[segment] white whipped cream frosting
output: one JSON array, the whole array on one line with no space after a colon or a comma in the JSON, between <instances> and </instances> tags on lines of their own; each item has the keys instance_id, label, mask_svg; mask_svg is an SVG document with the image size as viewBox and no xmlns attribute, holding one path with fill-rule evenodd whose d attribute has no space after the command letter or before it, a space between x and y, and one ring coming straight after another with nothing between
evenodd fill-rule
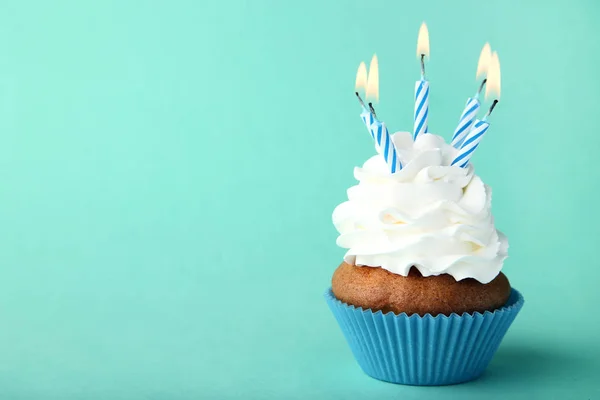
<instances>
[{"instance_id":1,"label":"white whipped cream frosting","mask_svg":"<svg viewBox=\"0 0 600 400\"><path fill-rule=\"evenodd\" d=\"M424 277L450 273L457 281L467 278L473 278L483 283L488 283L498 275L507 256L508 244L507 238L495 228L491 208L491 189L475 174L471 164L465 168L449 165L459 151L446 143L442 137L431 134L420 135L414 143L410 132L399 132L392 136L404 168L392 176L381 154L374 156L365 162L362 168L355 168L354 174L359 183L348 190L348 200L335 208L332 221L340 234L337 240L337 245L348 249L344 259L348 263L360 266L379 266L393 273L406 276L412 266L416 267Z\"/></svg>"}]
</instances>

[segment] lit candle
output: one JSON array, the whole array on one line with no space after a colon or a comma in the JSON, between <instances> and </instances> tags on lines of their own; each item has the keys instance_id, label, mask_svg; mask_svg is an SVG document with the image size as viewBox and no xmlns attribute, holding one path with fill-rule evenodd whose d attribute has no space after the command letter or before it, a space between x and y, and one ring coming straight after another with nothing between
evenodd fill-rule
<instances>
[{"instance_id":1,"label":"lit candle","mask_svg":"<svg viewBox=\"0 0 600 400\"><path fill-rule=\"evenodd\" d=\"M375 136L375 140L381 154L384 158L388 166L391 173L394 174L402 169L401 161L399 160L397 151L385 123L375 120L375 122L372 126L373 132Z\"/></svg>"},{"instance_id":2,"label":"lit candle","mask_svg":"<svg viewBox=\"0 0 600 400\"><path fill-rule=\"evenodd\" d=\"M454 132L451 143L455 148L459 148L467 135L472 125L474 119L480 107L479 95L486 82L485 76L488 68L492 53L489 43L486 43L483 48L480 55L477 69L476 80L483 76L484 78L478 90L475 95L467 100L465 107L462 113L457 127Z\"/></svg>"},{"instance_id":3,"label":"lit candle","mask_svg":"<svg viewBox=\"0 0 600 400\"><path fill-rule=\"evenodd\" d=\"M425 57L429 58L429 36L426 24L423 22L419 31L417 46L417 56L419 57L421 64L421 79L415 83L415 89L414 123L413 136L414 141L421 134L428 132L428 120L429 98L429 82L425 80L425 70L424 65L425 61Z\"/></svg>"},{"instance_id":4,"label":"lit candle","mask_svg":"<svg viewBox=\"0 0 600 400\"><path fill-rule=\"evenodd\" d=\"M456 165L462 167L467 166L475 150L478 146L490 125L487 119L490 115L499 101L501 89L501 79L499 58L495 51L490 60L485 95L486 99L493 94L495 98L486 116L481 120L476 120L471 130L462 144L458 155L453 161L451 165Z\"/></svg>"},{"instance_id":5,"label":"lit candle","mask_svg":"<svg viewBox=\"0 0 600 400\"><path fill-rule=\"evenodd\" d=\"M374 140L377 152L383 156L392 174L402 169L402 165L398 157L397 151L385 124L378 120L374 109L372 103L368 104L369 110L365 105L360 96L359 91L363 86L366 69L359 66L356 83L356 94L363 108L361 115L363 121L369 130ZM366 81L365 98L378 103L379 97L379 85L378 62L376 55L374 55L370 64L368 75Z\"/></svg>"},{"instance_id":6,"label":"lit candle","mask_svg":"<svg viewBox=\"0 0 600 400\"><path fill-rule=\"evenodd\" d=\"M370 101L369 107L374 118L371 127L372 134L375 140L377 150L384 158L392 174L402 169L402 165L400 161L394 144L385 124L378 120L375 111ZM376 56L374 56L369 68L366 92L366 98L375 102L379 102L379 83L378 64Z\"/></svg>"}]
</instances>

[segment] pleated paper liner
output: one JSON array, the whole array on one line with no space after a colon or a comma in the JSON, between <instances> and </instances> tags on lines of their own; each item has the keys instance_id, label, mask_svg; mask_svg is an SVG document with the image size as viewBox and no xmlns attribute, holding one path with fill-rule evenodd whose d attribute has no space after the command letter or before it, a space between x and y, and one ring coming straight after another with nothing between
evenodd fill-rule
<instances>
[{"instance_id":1,"label":"pleated paper liner","mask_svg":"<svg viewBox=\"0 0 600 400\"><path fill-rule=\"evenodd\" d=\"M447 385L470 381L480 376L485 370L495 353L509 327L524 304L523 296L516 289L511 289L511 294L505 306L492 312L439 315L434 317L429 314L425 316L376 312L355 307L342 302L334 297L331 288L324 294L328 304L338 322L349 345L358 363L365 373L377 379L394 383L412 385Z\"/></svg>"}]
</instances>

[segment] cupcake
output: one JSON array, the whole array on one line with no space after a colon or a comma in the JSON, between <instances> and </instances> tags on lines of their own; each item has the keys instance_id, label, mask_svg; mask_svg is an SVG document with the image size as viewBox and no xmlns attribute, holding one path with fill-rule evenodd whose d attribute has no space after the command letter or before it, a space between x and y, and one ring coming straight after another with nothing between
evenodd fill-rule
<instances>
[{"instance_id":1,"label":"cupcake","mask_svg":"<svg viewBox=\"0 0 600 400\"><path fill-rule=\"evenodd\" d=\"M492 190L476 175L472 165L451 165L460 151L446 143L442 137L428 133L418 135L415 140L410 133L401 132L390 136L403 165L401 170L391 174L383 155L377 154L353 172L359 183L348 190L348 200L334 209L333 222L339 233L337 244L347 250L343 261L333 274L332 287L324 294L360 367L369 375L380 380L410 385L440 385L460 383L474 379L483 373L523 304L523 298L501 271L508 249L507 237L496 229L491 211Z\"/></svg>"}]
</instances>

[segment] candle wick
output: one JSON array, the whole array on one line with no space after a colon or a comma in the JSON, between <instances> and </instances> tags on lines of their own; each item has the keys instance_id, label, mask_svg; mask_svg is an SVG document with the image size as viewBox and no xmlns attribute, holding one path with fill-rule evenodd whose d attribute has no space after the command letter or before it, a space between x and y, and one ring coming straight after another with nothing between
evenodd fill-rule
<instances>
[{"instance_id":1,"label":"candle wick","mask_svg":"<svg viewBox=\"0 0 600 400\"><path fill-rule=\"evenodd\" d=\"M377 118L377 116L374 108L371 102L367 105L369 105L370 112L373 114L374 118Z\"/></svg>"},{"instance_id":2,"label":"candle wick","mask_svg":"<svg viewBox=\"0 0 600 400\"><path fill-rule=\"evenodd\" d=\"M477 93L478 96L482 91L486 84L487 80L487 78L486 78L482 80L481 84Z\"/></svg>"},{"instance_id":3,"label":"candle wick","mask_svg":"<svg viewBox=\"0 0 600 400\"><path fill-rule=\"evenodd\" d=\"M425 64L424 62L425 54L421 54L421 76L424 81L425 78Z\"/></svg>"},{"instance_id":4,"label":"candle wick","mask_svg":"<svg viewBox=\"0 0 600 400\"><path fill-rule=\"evenodd\" d=\"M484 118L484 122L490 116L497 104L498 104L499 100L495 99L489 109L485 117Z\"/></svg>"},{"instance_id":5,"label":"candle wick","mask_svg":"<svg viewBox=\"0 0 600 400\"><path fill-rule=\"evenodd\" d=\"M364 103L359 93L357 92L355 92L355 94L358 99L358 100L363 108L363 109L366 108Z\"/></svg>"}]
</instances>

